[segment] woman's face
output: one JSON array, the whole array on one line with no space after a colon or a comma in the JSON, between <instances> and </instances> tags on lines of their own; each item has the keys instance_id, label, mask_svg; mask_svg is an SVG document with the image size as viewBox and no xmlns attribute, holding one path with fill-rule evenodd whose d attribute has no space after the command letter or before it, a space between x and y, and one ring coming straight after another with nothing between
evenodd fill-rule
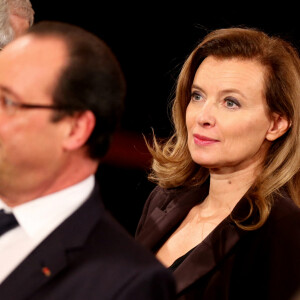
<instances>
[{"instance_id":1,"label":"woman's face","mask_svg":"<svg viewBox=\"0 0 300 300\"><path fill-rule=\"evenodd\" d=\"M229 172L241 170L250 166L261 162L264 158L270 143L269 133L274 124L266 103L264 85L264 78L265 70L263 66L254 60L230 59L218 59L209 55L200 65L195 75L191 92L191 99L186 112L186 122L188 133L188 147L193 160L200 165L212 169Z\"/></svg>"}]
</instances>

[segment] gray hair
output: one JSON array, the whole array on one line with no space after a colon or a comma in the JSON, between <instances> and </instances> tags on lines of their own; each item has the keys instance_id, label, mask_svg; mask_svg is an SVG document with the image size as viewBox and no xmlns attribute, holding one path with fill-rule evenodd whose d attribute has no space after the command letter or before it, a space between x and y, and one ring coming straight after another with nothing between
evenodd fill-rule
<instances>
[{"instance_id":1,"label":"gray hair","mask_svg":"<svg viewBox=\"0 0 300 300\"><path fill-rule=\"evenodd\" d=\"M29 26L32 26L34 21L34 11L31 4L30 0L0 0L0 48L2 48L14 39L15 33L10 23L10 15L16 15L20 17L24 18L28 20Z\"/></svg>"}]
</instances>

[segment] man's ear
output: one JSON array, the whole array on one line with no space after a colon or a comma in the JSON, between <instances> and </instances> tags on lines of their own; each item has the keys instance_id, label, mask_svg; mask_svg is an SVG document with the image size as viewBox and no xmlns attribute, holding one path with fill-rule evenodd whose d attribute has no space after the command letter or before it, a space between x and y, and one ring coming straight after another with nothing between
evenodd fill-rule
<instances>
[{"instance_id":1,"label":"man's ear","mask_svg":"<svg viewBox=\"0 0 300 300\"><path fill-rule=\"evenodd\" d=\"M95 126L96 122L95 116L92 112L88 110L88 111L81 112L71 117L70 118L70 126L66 136L63 142L63 148L70 151L78 149L84 145L90 136Z\"/></svg>"},{"instance_id":2,"label":"man's ear","mask_svg":"<svg viewBox=\"0 0 300 300\"><path fill-rule=\"evenodd\" d=\"M276 113L272 113L271 118L271 122L268 132L267 130L266 139L269 141L273 141L280 137L281 136L290 128L291 124L287 119L286 116L282 116Z\"/></svg>"}]
</instances>

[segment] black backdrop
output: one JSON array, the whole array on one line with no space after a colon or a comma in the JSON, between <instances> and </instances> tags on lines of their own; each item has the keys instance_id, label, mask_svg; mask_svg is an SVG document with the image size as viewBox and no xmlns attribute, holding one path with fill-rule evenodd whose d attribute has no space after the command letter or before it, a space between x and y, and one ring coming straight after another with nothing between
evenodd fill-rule
<instances>
[{"instance_id":1,"label":"black backdrop","mask_svg":"<svg viewBox=\"0 0 300 300\"><path fill-rule=\"evenodd\" d=\"M146 173L148 164L136 163L144 158L147 163L148 159L143 148L142 134L149 136L153 127L157 135L164 137L170 133L171 127L169 119L169 102L172 97L172 91L176 77L185 58L201 38L210 30L224 27L241 26L254 27L264 30L268 33L278 35L292 42L299 48L300 25L296 4L292 4L279 2L274 4L247 2L221 4L217 2L202 3L201 1L181 1L177 4L165 2L141 1L134 3L127 1L118 2L114 1L108 2L93 0L78 1L58 0L32 0L32 4L35 11L35 21L48 20L54 20L67 22L80 26L94 33L106 41L118 58L127 79L128 91L126 99L126 107L121 126L121 132L126 133L125 138L117 137L112 146L116 151L101 166L97 175L102 184L102 188L105 198L105 205L125 228L133 235L144 203L154 184L147 182ZM128 150L129 145L133 147Z\"/></svg>"}]
</instances>

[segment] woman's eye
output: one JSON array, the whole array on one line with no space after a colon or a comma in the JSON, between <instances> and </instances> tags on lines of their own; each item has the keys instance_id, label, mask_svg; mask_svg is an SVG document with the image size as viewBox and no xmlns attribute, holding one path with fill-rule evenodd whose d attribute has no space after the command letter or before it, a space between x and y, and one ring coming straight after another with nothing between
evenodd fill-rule
<instances>
[{"instance_id":1,"label":"woman's eye","mask_svg":"<svg viewBox=\"0 0 300 300\"><path fill-rule=\"evenodd\" d=\"M201 99L203 98L201 94L196 92L193 92L191 96L191 99L195 101L203 100Z\"/></svg>"},{"instance_id":2,"label":"woman's eye","mask_svg":"<svg viewBox=\"0 0 300 300\"><path fill-rule=\"evenodd\" d=\"M225 99L225 104L227 108L236 108L240 107L240 102L239 104L238 100L234 99Z\"/></svg>"}]
</instances>

